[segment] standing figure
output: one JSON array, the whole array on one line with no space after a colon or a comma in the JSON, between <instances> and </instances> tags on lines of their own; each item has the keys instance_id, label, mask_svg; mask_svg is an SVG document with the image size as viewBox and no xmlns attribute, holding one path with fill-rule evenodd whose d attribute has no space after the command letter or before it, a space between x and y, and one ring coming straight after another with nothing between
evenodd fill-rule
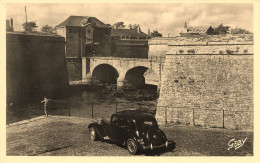
<instances>
[{"instance_id":1,"label":"standing figure","mask_svg":"<svg viewBox=\"0 0 260 163\"><path fill-rule=\"evenodd\" d=\"M51 99L47 99L46 95L45 97L44 95L44 100L40 102L43 103L44 103L44 110L46 117L48 117L47 108L49 101L51 101Z\"/></svg>"}]
</instances>

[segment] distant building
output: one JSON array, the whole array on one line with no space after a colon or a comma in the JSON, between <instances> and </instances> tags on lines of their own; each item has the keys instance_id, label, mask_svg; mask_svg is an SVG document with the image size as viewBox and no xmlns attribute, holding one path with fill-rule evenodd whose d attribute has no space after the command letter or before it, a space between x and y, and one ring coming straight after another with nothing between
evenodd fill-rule
<instances>
[{"instance_id":1,"label":"distant building","mask_svg":"<svg viewBox=\"0 0 260 163\"><path fill-rule=\"evenodd\" d=\"M181 36L185 36L196 35L202 35L206 34L206 33L209 28L209 26L201 26L187 27L187 24L186 21L184 27L180 33Z\"/></svg>"},{"instance_id":2,"label":"distant building","mask_svg":"<svg viewBox=\"0 0 260 163\"><path fill-rule=\"evenodd\" d=\"M227 34L231 34L231 28L229 26L225 26L222 24L221 23L218 27L206 26L199 26L187 27L187 24L186 21L184 27L180 33L180 36L184 36L201 35L212 35Z\"/></svg>"},{"instance_id":3,"label":"distant building","mask_svg":"<svg viewBox=\"0 0 260 163\"><path fill-rule=\"evenodd\" d=\"M94 45L99 45L99 49L102 54L103 52L103 55L109 55L110 53L110 42L111 28L110 26L105 24L96 18L95 17L81 16L70 16L65 20L61 23L55 27L56 31L57 34L65 37L66 43L66 57L77 57L86 56L85 51L90 49L91 47L92 49Z\"/></svg>"},{"instance_id":4,"label":"distant building","mask_svg":"<svg viewBox=\"0 0 260 163\"><path fill-rule=\"evenodd\" d=\"M64 37L66 42L65 47L65 52L69 77L69 81L74 81L81 80L82 78L82 69L83 66L89 66L90 61L90 57L110 57L133 58L148 58L148 39L152 37L140 31L140 29L137 31L130 29L111 29L111 26L102 22L95 17L81 16L70 16L65 20L55 27L56 34L60 35ZM88 60L85 63L85 58Z\"/></svg>"},{"instance_id":5,"label":"distant building","mask_svg":"<svg viewBox=\"0 0 260 163\"><path fill-rule=\"evenodd\" d=\"M11 18L10 20L6 19L6 31L9 32L13 32L14 31L13 24L13 19Z\"/></svg>"},{"instance_id":6,"label":"distant building","mask_svg":"<svg viewBox=\"0 0 260 163\"><path fill-rule=\"evenodd\" d=\"M112 29L111 32L111 38L114 39L145 39L147 40L151 38L152 37L142 32L139 32L135 30L131 29Z\"/></svg>"},{"instance_id":7,"label":"distant building","mask_svg":"<svg viewBox=\"0 0 260 163\"><path fill-rule=\"evenodd\" d=\"M87 16L70 16L65 20L61 23L55 27L56 33L64 37L66 42L65 47L65 51L69 80L71 81L82 80L82 60L84 57L99 56L111 56L111 37L110 39L111 31L111 27L105 24L96 18Z\"/></svg>"}]
</instances>

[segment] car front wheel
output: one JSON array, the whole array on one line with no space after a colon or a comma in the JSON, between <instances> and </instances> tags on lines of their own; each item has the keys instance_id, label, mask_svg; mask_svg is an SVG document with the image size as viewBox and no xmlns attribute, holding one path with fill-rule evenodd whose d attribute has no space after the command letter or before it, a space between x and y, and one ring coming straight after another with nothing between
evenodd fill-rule
<instances>
[{"instance_id":1,"label":"car front wheel","mask_svg":"<svg viewBox=\"0 0 260 163\"><path fill-rule=\"evenodd\" d=\"M92 141L96 141L98 138L96 130L94 127L91 127L90 132L90 137Z\"/></svg>"},{"instance_id":2,"label":"car front wheel","mask_svg":"<svg viewBox=\"0 0 260 163\"><path fill-rule=\"evenodd\" d=\"M126 143L128 151L128 152L133 155L135 155L137 152L138 151L136 142L132 139L131 138L127 140L127 145Z\"/></svg>"}]
</instances>

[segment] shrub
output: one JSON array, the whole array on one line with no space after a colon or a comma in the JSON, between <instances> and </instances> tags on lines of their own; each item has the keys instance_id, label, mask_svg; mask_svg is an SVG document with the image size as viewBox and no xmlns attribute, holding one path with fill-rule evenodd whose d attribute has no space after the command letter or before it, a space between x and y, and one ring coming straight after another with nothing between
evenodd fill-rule
<instances>
[{"instance_id":1,"label":"shrub","mask_svg":"<svg viewBox=\"0 0 260 163\"><path fill-rule=\"evenodd\" d=\"M240 48L240 47L237 46L236 49L237 54L238 53Z\"/></svg>"},{"instance_id":2,"label":"shrub","mask_svg":"<svg viewBox=\"0 0 260 163\"><path fill-rule=\"evenodd\" d=\"M229 54L233 54L235 52L231 50L226 50L226 53Z\"/></svg>"},{"instance_id":3,"label":"shrub","mask_svg":"<svg viewBox=\"0 0 260 163\"><path fill-rule=\"evenodd\" d=\"M179 52L181 55L184 51L183 50L179 50Z\"/></svg>"},{"instance_id":4,"label":"shrub","mask_svg":"<svg viewBox=\"0 0 260 163\"><path fill-rule=\"evenodd\" d=\"M242 52L247 53L249 51L246 49Z\"/></svg>"},{"instance_id":5,"label":"shrub","mask_svg":"<svg viewBox=\"0 0 260 163\"><path fill-rule=\"evenodd\" d=\"M192 49L187 51L189 53L193 53L194 55L195 51L196 50Z\"/></svg>"}]
</instances>

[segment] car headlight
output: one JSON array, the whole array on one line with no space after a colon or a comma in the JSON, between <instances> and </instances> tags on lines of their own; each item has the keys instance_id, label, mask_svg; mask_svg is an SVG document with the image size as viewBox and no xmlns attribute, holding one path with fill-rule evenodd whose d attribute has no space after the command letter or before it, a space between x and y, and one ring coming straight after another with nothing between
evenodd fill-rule
<instances>
[{"instance_id":1,"label":"car headlight","mask_svg":"<svg viewBox=\"0 0 260 163\"><path fill-rule=\"evenodd\" d=\"M139 131L136 131L136 134L139 138Z\"/></svg>"}]
</instances>

